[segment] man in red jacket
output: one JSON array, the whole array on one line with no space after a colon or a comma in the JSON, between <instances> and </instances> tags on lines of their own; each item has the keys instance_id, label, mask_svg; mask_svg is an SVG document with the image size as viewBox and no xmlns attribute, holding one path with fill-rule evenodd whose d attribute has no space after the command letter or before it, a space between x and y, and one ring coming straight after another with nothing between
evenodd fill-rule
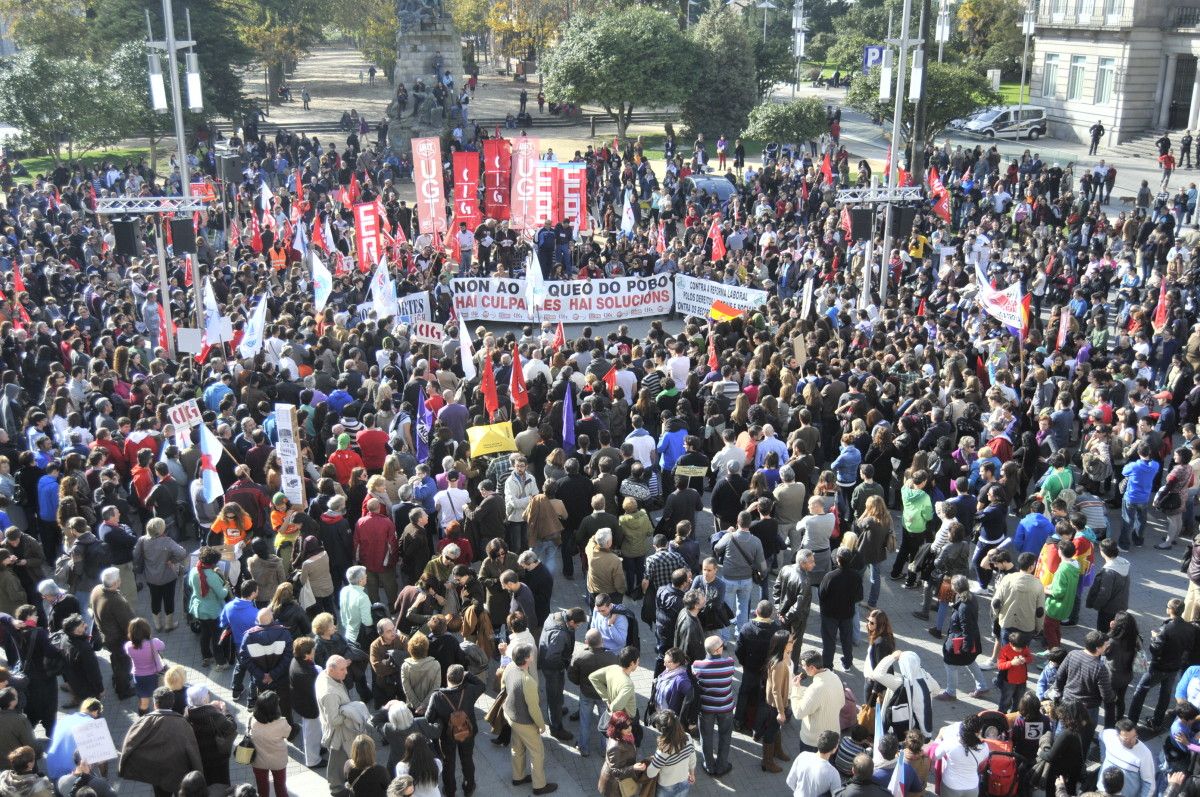
<instances>
[{"instance_id":1,"label":"man in red jacket","mask_svg":"<svg viewBox=\"0 0 1200 797\"><path fill-rule=\"evenodd\" d=\"M370 475L380 474L383 469L384 462L389 451L389 437L387 432L375 427L375 415L368 413L362 419L364 427L356 434L356 443L361 454L361 458Z\"/></svg>"},{"instance_id":2,"label":"man in red jacket","mask_svg":"<svg viewBox=\"0 0 1200 797\"><path fill-rule=\"evenodd\" d=\"M367 580L366 591L372 603L377 602L380 586L385 591L388 606L394 606L398 592L396 568L399 557L399 543L394 524L379 500L372 498L367 503L367 514L360 518L354 530L355 560L367 569Z\"/></svg>"},{"instance_id":3,"label":"man in red jacket","mask_svg":"<svg viewBox=\"0 0 1200 797\"><path fill-rule=\"evenodd\" d=\"M338 449L329 457L329 463L335 467L339 482L344 485L350 484L352 471L358 467L364 467L364 462L357 452L351 449L352 438L350 434L343 432L337 438Z\"/></svg>"}]
</instances>

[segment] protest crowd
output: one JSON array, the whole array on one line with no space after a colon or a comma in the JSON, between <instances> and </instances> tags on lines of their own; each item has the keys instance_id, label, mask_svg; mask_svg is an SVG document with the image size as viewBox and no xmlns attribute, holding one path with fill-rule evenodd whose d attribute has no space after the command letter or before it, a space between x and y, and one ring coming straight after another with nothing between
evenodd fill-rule
<instances>
[{"instance_id":1,"label":"protest crowd","mask_svg":"<svg viewBox=\"0 0 1200 797\"><path fill-rule=\"evenodd\" d=\"M99 206L110 197L180 194L178 164L157 176L144 164L67 165L6 188L0 247L0 647L0 795L111 795L115 778L152 785L155 795L286 794L289 757L323 774L333 795L446 796L476 792L476 742L510 747L514 792L550 793L548 758L593 757L604 797L681 797L707 778L734 785L733 739L754 744L760 769L797 797L1081 795L1200 796L1200 436L1199 232L1166 202L1113 213L1098 182L1027 156L1006 165L995 148L930 148L928 192L863 292L865 249L835 191L869 182L871 167L826 138L749 165L741 142L669 144L667 168L657 175L639 140L598 144L561 162L526 135L413 140L418 203L400 201L400 160L354 132L338 143L283 132L229 137L238 178L222 181L215 150L193 149L192 183L227 199L194 216L195 247L174 232L162 296L153 220L126 242ZM107 761L94 757L105 713L137 714ZM915 614L941 649L940 661L893 629L900 615ZM1153 618L1129 612L1130 594L1149 588L1171 596ZM174 663L172 648L197 633L204 663L198 672ZM174 329L204 319L199 350L176 352ZM687 180L706 172L732 187L724 200ZM230 765L251 765L255 782L238 784Z\"/></svg>"}]
</instances>

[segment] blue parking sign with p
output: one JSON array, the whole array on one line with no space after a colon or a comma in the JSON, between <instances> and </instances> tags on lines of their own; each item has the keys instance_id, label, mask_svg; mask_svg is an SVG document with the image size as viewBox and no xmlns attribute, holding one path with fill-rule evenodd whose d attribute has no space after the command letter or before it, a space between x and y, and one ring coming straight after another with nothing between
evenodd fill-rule
<instances>
[{"instance_id":1,"label":"blue parking sign with p","mask_svg":"<svg viewBox=\"0 0 1200 797\"><path fill-rule=\"evenodd\" d=\"M884 49L884 45L869 45L864 47L863 60L863 74L867 75L874 66L882 66Z\"/></svg>"}]
</instances>

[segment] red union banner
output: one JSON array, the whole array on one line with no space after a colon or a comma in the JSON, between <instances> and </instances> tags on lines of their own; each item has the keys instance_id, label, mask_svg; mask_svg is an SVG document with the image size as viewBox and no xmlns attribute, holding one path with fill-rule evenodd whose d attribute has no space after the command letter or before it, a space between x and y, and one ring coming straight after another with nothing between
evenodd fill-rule
<instances>
[{"instance_id":1,"label":"red union banner","mask_svg":"<svg viewBox=\"0 0 1200 797\"><path fill-rule=\"evenodd\" d=\"M555 189L557 185L557 164L543 161L539 161L535 164L534 173L534 189L533 214L528 226L535 228L540 228L544 222L548 221L552 224L556 223L561 217L561 202L555 202L562 197L556 197Z\"/></svg>"},{"instance_id":2,"label":"red union banner","mask_svg":"<svg viewBox=\"0 0 1200 797\"><path fill-rule=\"evenodd\" d=\"M414 179L416 186L418 218L421 233L445 234L447 227L444 201L445 197L443 179L440 138L412 138Z\"/></svg>"},{"instance_id":3,"label":"red union banner","mask_svg":"<svg viewBox=\"0 0 1200 797\"><path fill-rule=\"evenodd\" d=\"M484 162L485 208L488 217L499 220L508 220L510 216L510 194L512 154L509 142L501 137L484 140Z\"/></svg>"},{"instance_id":4,"label":"red union banner","mask_svg":"<svg viewBox=\"0 0 1200 797\"><path fill-rule=\"evenodd\" d=\"M559 210L557 217L572 225L578 224L580 233L589 233L590 229L587 207L586 174L586 166L581 163L561 164L557 170L556 198Z\"/></svg>"},{"instance_id":5,"label":"red union banner","mask_svg":"<svg viewBox=\"0 0 1200 797\"><path fill-rule=\"evenodd\" d=\"M524 137L517 139L514 143L512 158L511 225L518 232L530 229L537 225L534 221L535 175L538 164L538 150L539 142L537 138Z\"/></svg>"},{"instance_id":6,"label":"red union banner","mask_svg":"<svg viewBox=\"0 0 1200 797\"><path fill-rule=\"evenodd\" d=\"M380 228L379 209L375 202L357 204L353 206L358 263L364 273L368 271L378 263L382 249L382 232Z\"/></svg>"},{"instance_id":7,"label":"red union banner","mask_svg":"<svg viewBox=\"0 0 1200 797\"><path fill-rule=\"evenodd\" d=\"M466 223L469 230L474 230L479 224L481 220L478 195L479 171L479 158L476 152L454 152L453 157L454 189L454 208L453 215L456 221Z\"/></svg>"}]
</instances>

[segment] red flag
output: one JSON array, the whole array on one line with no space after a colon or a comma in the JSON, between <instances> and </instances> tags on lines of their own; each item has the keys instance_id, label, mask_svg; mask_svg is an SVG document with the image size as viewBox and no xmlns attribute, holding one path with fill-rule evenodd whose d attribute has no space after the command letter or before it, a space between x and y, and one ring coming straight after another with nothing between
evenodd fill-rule
<instances>
[{"instance_id":1,"label":"red flag","mask_svg":"<svg viewBox=\"0 0 1200 797\"><path fill-rule=\"evenodd\" d=\"M833 175L830 157L828 152L826 152L823 158L820 170L821 173L824 178L825 183L829 184L833 184Z\"/></svg>"},{"instance_id":2,"label":"red flag","mask_svg":"<svg viewBox=\"0 0 1200 797\"><path fill-rule=\"evenodd\" d=\"M564 326L562 321L560 319L551 346L555 352L562 348L566 343Z\"/></svg>"},{"instance_id":3,"label":"red flag","mask_svg":"<svg viewBox=\"0 0 1200 797\"><path fill-rule=\"evenodd\" d=\"M169 329L163 305L159 301L157 308L159 321L158 344L161 348L169 349L169 335L174 335L174 325L172 322Z\"/></svg>"},{"instance_id":4,"label":"red flag","mask_svg":"<svg viewBox=\"0 0 1200 797\"><path fill-rule=\"evenodd\" d=\"M660 220L658 225L656 245L656 252L659 254L663 254L666 250L665 221Z\"/></svg>"},{"instance_id":5,"label":"red flag","mask_svg":"<svg viewBox=\"0 0 1200 797\"><path fill-rule=\"evenodd\" d=\"M26 292L27 290L19 267L12 270L14 290L19 293Z\"/></svg>"},{"instance_id":6,"label":"red flag","mask_svg":"<svg viewBox=\"0 0 1200 797\"><path fill-rule=\"evenodd\" d=\"M98 200L94 185L90 182L88 183L89 201L90 209L94 211L98 205Z\"/></svg>"},{"instance_id":7,"label":"red flag","mask_svg":"<svg viewBox=\"0 0 1200 797\"><path fill-rule=\"evenodd\" d=\"M261 253L263 249L263 244L260 225L256 213L250 213L250 230L251 234L250 247L256 253Z\"/></svg>"},{"instance_id":8,"label":"red flag","mask_svg":"<svg viewBox=\"0 0 1200 797\"><path fill-rule=\"evenodd\" d=\"M922 297L917 307L916 316L921 317L925 315L926 309L926 298Z\"/></svg>"},{"instance_id":9,"label":"red flag","mask_svg":"<svg viewBox=\"0 0 1200 797\"><path fill-rule=\"evenodd\" d=\"M719 361L715 345L715 339L710 331L708 342L708 366L710 371L714 372L718 371L719 365Z\"/></svg>"},{"instance_id":10,"label":"red flag","mask_svg":"<svg viewBox=\"0 0 1200 797\"><path fill-rule=\"evenodd\" d=\"M499 401L492 360L490 352L484 356L484 364L481 382L481 390L483 394L485 407L490 419L494 419L495 414L499 407Z\"/></svg>"},{"instance_id":11,"label":"red flag","mask_svg":"<svg viewBox=\"0 0 1200 797\"><path fill-rule=\"evenodd\" d=\"M616 375L617 371L617 367L614 365L606 372L602 380L606 384L609 396L612 397L617 386L617 380Z\"/></svg>"},{"instance_id":12,"label":"red flag","mask_svg":"<svg viewBox=\"0 0 1200 797\"><path fill-rule=\"evenodd\" d=\"M514 414L519 413L521 409L529 404L527 388L523 373L519 351L519 347L514 341L512 359L512 366L509 389L510 397L514 410Z\"/></svg>"},{"instance_id":13,"label":"red flag","mask_svg":"<svg viewBox=\"0 0 1200 797\"><path fill-rule=\"evenodd\" d=\"M458 239L455 228L457 225L452 223L447 231L448 249L448 253L456 265L462 262L462 256L461 245Z\"/></svg>"},{"instance_id":14,"label":"red flag","mask_svg":"<svg viewBox=\"0 0 1200 797\"><path fill-rule=\"evenodd\" d=\"M810 188L808 179L806 178L802 179L800 184L802 196L802 203L807 204L810 193Z\"/></svg>"},{"instance_id":15,"label":"red flag","mask_svg":"<svg viewBox=\"0 0 1200 797\"><path fill-rule=\"evenodd\" d=\"M909 181L909 176L907 171L902 168L898 168L898 173L899 177L898 184L901 187L907 186Z\"/></svg>"},{"instance_id":16,"label":"red flag","mask_svg":"<svg viewBox=\"0 0 1200 797\"><path fill-rule=\"evenodd\" d=\"M711 260L715 261L723 259L726 255L727 251L719 223L719 217L714 217L707 236L712 242Z\"/></svg>"},{"instance_id":17,"label":"red flag","mask_svg":"<svg viewBox=\"0 0 1200 797\"><path fill-rule=\"evenodd\" d=\"M949 203L949 196L948 192L943 192L937 199L932 207L933 212L945 222L949 222L951 218L948 205Z\"/></svg>"},{"instance_id":18,"label":"red flag","mask_svg":"<svg viewBox=\"0 0 1200 797\"><path fill-rule=\"evenodd\" d=\"M329 253L324 237L320 217L315 217L310 236L310 243L313 248Z\"/></svg>"},{"instance_id":19,"label":"red flag","mask_svg":"<svg viewBox=\"0 0 1200 797\"><path fill-rule=\"evenodd\" d=\"M239 246L240 242L239 224L236 218L230 228L229 239L229 243L230 247L235 249Z\"/></svg>"},{"instance_id":20,"label":"red flag","mask_svg":"<svg viewBox=\"0 0 1200 797\"><path fill-rule=\"evenodd\" d=\"M852 228L850 214L848 206L844 205L840 215L840 227L846 234L848 238L852 235Z\"/></svg>"},{"instance_id":21,"label":"red flag","mask_svg":"<svg viewBox=\"0 0 1200 797\"><path fill-rule=\"evenodd\" d=\"M1169 304L1167 294L1167 281L1165 277L1161 280L1158 301L1152 319L1152 326L1156 334L1161 332L1167 324L1168 318L1168 308Z\"/></svg>"},{"instance_id":22,"label":"red flag","mask_svg":"<svg viewBox=\"0 0 1200 797\"><path fill-rule=\"evenodd\" d=\"M193 259L191 254L186 253L183 255L184 263L184 280L186 286L190 287L194 284L193 269Z\"/></svg>"},{"instance_id":23,"label":"red flag","mask_svg":"<svg viewBox=\"0 0 1200 797\"><path fill-rule=\"evenodd\" d=\"M361 191L359 185L356 172L352 172L347 192L348 204L353 205L358 203L361 195Z\"/></svg>"}]
</instances>

